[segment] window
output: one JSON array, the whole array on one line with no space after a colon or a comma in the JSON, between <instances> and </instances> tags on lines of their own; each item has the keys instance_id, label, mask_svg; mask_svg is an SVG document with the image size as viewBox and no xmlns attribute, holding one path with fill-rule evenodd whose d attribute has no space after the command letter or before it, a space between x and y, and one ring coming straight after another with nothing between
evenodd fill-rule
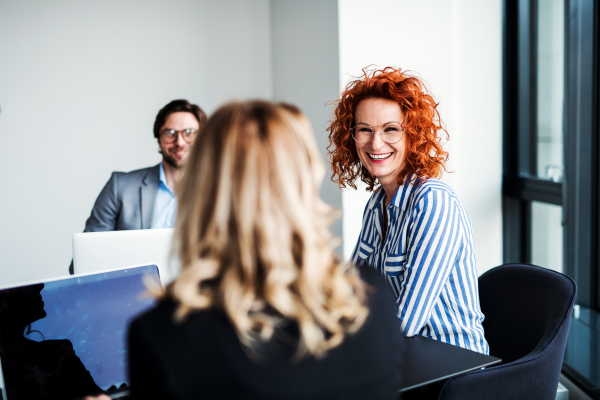
<instances>
[{"instance_id":1,"label":"window","mask_svg":"<svg viewBox=\"0 0 600 400\"><path fill-rule=\"evenodd\" d=\"M589 0L504 0L503 65L503 261L532 263L567 274L576 281L578 288L577 302L566 351L563 372L586 389L591 396L600 398L600 254L599 162L600 150L598 122L599 106L598 60L600 39L598 27L600 3Z\"/></svg>"}]
</instances>

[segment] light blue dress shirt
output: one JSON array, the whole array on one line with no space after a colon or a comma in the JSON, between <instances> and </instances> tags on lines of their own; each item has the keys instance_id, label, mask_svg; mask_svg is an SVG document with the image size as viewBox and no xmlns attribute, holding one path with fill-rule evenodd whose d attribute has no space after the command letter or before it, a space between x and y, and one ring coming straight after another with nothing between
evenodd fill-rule
<instances>
[{"instance_id":1,"label":"light blue dress shirt","mask_svg":"<svg viewBox=\"0 0 600 400\"><path fill-rule=\"evenodd\" d=\"M408 180L400 186L389 206L384 208L385 191L381 188L373 194L365 210L360 237L352 257L353 262L363 261L380 271L390 286L396 299L402 329L407 336L420 335L489 355L489 350L482 324L484 317L480 309L478 293L478 281L470 220L452 189L436 178L411 184ZM382 243L383 212L388 216L387 233Z\"/></svg>"},{"instance_id":2,"label":"light blue dress shirt","mask_svg":"<svg viewBox=\"0 0 600 400\"><path fill-rule=\"evenodd\" d=\"M154 206L151 229L173 228L177 212L177 199L172 190L168 186L162 162L159 168L160 169L159 178L159 185Z\"/></svg>"}]
</instances>

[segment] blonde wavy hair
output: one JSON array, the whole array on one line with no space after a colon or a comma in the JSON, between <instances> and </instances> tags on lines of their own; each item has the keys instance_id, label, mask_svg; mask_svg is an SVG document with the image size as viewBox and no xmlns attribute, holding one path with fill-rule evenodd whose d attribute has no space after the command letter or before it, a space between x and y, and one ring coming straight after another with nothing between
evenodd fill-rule
<instances>
[{"instance_id":1,"label":"blonde wavy hair","mask_svg":"<svg viewBox=\"0 0 600 400\"><path fill-rule=\"evenodd\" d=\"M260 101L249 101L224 105L210 117L194 143L178 188L178 212L175 228L175 248L182 265L181 275L167 288L167 294L178 303L176 319L182 320L192 311L216 307L224 310L233 325L242 344L251 349L260 341L268 341L282 321L294 321L300 329L296 355L301 357L309 354L318 357L342 342L347 334L355 332L362 326L368 313L364 284L354 266L339 261L333 251L333 239L328 228L332 220L332 209L319 198L319 187L325 172L309 122L295 106Z\"/></svg>"}]
</instances>

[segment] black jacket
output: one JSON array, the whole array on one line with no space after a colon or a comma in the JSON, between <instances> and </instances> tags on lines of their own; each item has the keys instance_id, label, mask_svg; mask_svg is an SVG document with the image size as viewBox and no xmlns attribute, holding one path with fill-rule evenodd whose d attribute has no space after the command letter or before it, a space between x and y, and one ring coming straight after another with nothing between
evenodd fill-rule
<instances>
[{"instance_id":1,"label":"black jacket","mask_svg":"<svg viewBox=\"0 0 600 400\"><path fill-rule=\"evenodd\" d=\"M173 302L163 301L156 307L138 318L132 323L129 334L130 380L135 399L337 399L397 399L404 339L401 333L394 300L386 284L376 271L368 267L361 270L361 275L372 289L368 293L369 317L357 333L347 336L342 344L328 352L323 359L308 358L295 363L290 359L296 348L286 343L285 337L292 338L295 325L291 329L284 329L275 336L282 340L274 339L259 352L264 356L259 360L249 358L224 313L215 309L193 313L181 324L174 323L172 318L176 306Z\"/></svg>"}]
</instances>

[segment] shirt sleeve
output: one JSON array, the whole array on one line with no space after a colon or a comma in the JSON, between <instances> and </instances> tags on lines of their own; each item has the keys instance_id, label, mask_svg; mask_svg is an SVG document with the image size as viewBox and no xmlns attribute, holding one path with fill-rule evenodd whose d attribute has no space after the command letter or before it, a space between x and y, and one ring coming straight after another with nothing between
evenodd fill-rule
<instances>
[{"instance_id":1,"label":"shirt sleeve","mask_svg":"<svg viewBox=\"0 0 600 400\"><path fill-rule=\"evenodd\" d=\"M398 307L398 315L401 321L401 328L406 336L412 336L418 333L425 325L431 316L433 308L443 288L447 282L455 261L461 252L463 237L463 231L460 226L461 222L456 198L446 191L433 189L426 192L418 202L412 212L408 228L405 264L403 269L399 296L397 301Z\"/></svg>"}]
</instances>

